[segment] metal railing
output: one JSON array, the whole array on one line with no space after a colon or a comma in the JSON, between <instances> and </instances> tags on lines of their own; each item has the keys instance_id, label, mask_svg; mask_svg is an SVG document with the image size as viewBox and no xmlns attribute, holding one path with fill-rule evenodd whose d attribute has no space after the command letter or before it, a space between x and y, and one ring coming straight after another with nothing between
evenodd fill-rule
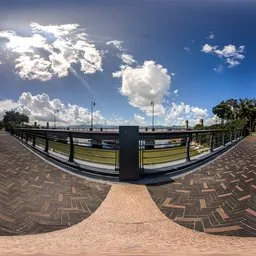
<instances>
[{"instance_id":1,"label":"metal railing","mask_svg":"<svg viewBox=\"0 0 256 256\"><path fill-rule=\"evenodd\" d=\"M118 172L118 132L100 132L93 131L89 132L51 129L33 129L21 128L14 131L15 135L32 147L48 155L60 160L78 164L85 169L91 171L98 171L103 173L114 174Z\"/></svg>"},{"instance_id":2,"label":"metal railing","mask_svg":"<svg viewBox=\"0 0 256 256\"><path fill-rule=\"evenodd\" d=\"M120 166L119 151L121 146L126 155L131 154L131 148L127 148L127 138L134 139L127 134L122 137L118 131L87 131L75 130L18 128L14 130L14 134L26 143L35 149L55 159L60 160L70 164L74 167L78 167L84 170L107 175L119 176ZM177 131L159 130L154 131L142 129L136 129L138 141L134 144L139 154L137 166L141 176L151 173L171 172L179 165L189 164L197 161L203 157L207 157L218 151L228 147L243 137L243 130L181 130Z\"/></svg>"},{"instance_id":3,"label":"metal railing","mask_svg":"<svg viewBox=\"0 0 256 256\"><path fill-rule=\"evenodd\" d=\"M240 130L188 130L186 131L164 132L140 132L140 162L139 164L141 173L149 173L158 172L162 170L166 172L173 169L178 165L191 162L201 158L210 156L211 154L228 146L235 142L243 136L243 132Z\"/></svg>"}]
</instances>

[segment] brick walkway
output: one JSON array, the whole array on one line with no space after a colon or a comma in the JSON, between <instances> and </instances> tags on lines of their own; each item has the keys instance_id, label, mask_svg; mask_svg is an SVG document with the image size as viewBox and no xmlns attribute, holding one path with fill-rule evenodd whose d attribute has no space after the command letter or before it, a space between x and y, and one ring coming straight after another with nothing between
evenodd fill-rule
<instances>
[{"instance_id":1,"label":"brick walkway","mask_svg":"<svg viewBox=\"0 0 256 256\"><path fill-rule=\"evenodd\" d=\"M105 198L111 186L97 183L90 182L59 170L41 159L18 143L16 139L1 132L0 141L0 235L32 234L62 229L73 225L90 216L100 205Z\"/></svg>"},{"instance_id":2,"label":"brick walkway","mask_svg":"<svg viewBox=\"0 0 256 256\"><path fill-rule=\"evenodd\" d=\"M188 228L207 233L226 235L247 236L256 236L256 137L249 137L239 145L211 163L193 173L177 179L172 183L147 187L153 199L162 212L168 217L177 223Z\"/></svg>"}]
</instances>

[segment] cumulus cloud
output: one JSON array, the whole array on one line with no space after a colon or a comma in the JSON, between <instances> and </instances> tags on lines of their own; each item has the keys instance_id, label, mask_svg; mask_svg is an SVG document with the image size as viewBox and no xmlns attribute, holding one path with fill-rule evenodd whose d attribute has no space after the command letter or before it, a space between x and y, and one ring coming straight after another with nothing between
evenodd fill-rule
<instances>
[{"instance_id":1,"label":"cumulus cloud","mask_svg":"<svg viewBox=\"0 0 256 256\"><path fill-rule=\"evenodd\" d=\"M165 122L167 126L176 125L184 125L185 120L189 120L189 126L193 126L197 124L199 119L207 119L208 115L208 113L207 109L204 109L188 105L183 102L179 103L181 104L173 103L172 103L170 107L167 111L165 118Z\"/></svg>"},{"instance_id":2,"label":"cumulus cloud","mask_svg":"<svg viewBox=\"0 0 256 256\"><path fill-rule=\"evenodd\" d=\"M239 65L241 62L245 57L244 53L245 51L245 47L244 45L237 47L234 45L229 44L229 45L224 46L223 49L218 49L218 46L212 46L208 44L206 44L202 47L201 51L208 54L210 53L219 57L220 58L225 59L226 63L229 64L229 68Z\"/></svg>"},{"instance_id":3,"label":"cumulus cloud","mask_svg":"<svg viewBox=\"0 0 256 256\"><path fill-rule=\"evenodd\" d=\"M9 99L5 100L1 100L0 103L0 119L1 121L6 111L8 111L17 109L20 105L19 103Z\"/></svg>"},{"instance_id":4,"label":"cumulus cloud","mask_svg":"<svg viewBox=\"0 0 256 256\"><path fill-rule=\"evenodd\" d=\"M80 29L78 24L50 25L41 25L37 23L30 23L30 27L32 32L32 36L23 36L19 35L14 31L0 31L0 40L4 38L5 42L6 50L13 53L15 56L15 68L18 75L23 79L37 79L43 81L49 80L53 77L63 77L68 76L69 72L72 71L72 64L76 63L80 65L80 70L86 74L92 74L98 71L102 71L102 62L103 52L98 50L94 44L88 40L87 35L84 31L84 29Z\"/></svg>"},{"instance_id":5,"label":"cumulus cloud","mask_svg":"<svg viewBox=\"0 0 256 256\"><path fill-rule=\"evenodd\" d=\"M121 66L121 70L113 73L113 77L121 78L122 79L120 91L121 95L128 97L129 104L140 109L140 110L151 116L152 110L151 102L154 101L154 107L155 115L163 115L165 112L164 106L162 105L164 98L168 93L171 83L171 78L166 69L161 65L157 64L153 61L144 61L144 64L141 66L132 67L126 66Z\"/></svg>"},{"instance_id":6,"label":"cumulus cloud","mask_svg":"<svg viewBox=\"0 0 256 256\"><path fill-rule=\"evenodd\" d=\"M29 116L31 121L36 121L41 124L45 125L45 122L53 122L55 115L57 124L62 125L90 124L90 120L91 114L89 109L77 105L69 104L64 104L61 100L57 99L51 99L48 95L44 93L36 95L33 95L29 92L24 92L19 98L18 103L20 107L17 110ZM104 123L104 118L99 111L94 111L94 124Z\"/></svg>"},{"instance_id":7,"label":"cumulus cloud","mask_svg":"<svg viewBox=\"0 0 256 256\"><path fill-rule=\"evenodd\" d=\"M17 102L10 100L0 100L0 120L2 119L6 111L14 110L25 114L29 116L31 124L36 121L37 123L45 126L46 122L50 122L51 126L56 118L56 124L65 126L78 125L82 124L86 125L90 124L91 118L91 113L89 108L85 108L74 104L64 104L61 100L57 99L52 99L45 93L33 95L29 92L23 92L20 96ZM112 125L116 126L123 125L136 125L143 126L148 124L145 117L136 113L131 119L127 119L118 117L103 117L100 111L96 110L93 114L94 120L94 124L105 125Z\"/></svg>"},{"instance_id":8,"label":"cumulus cloud","mask_svg":"<svg viewBox=\"0 0 256 256\"><path fill-rule=\"evenodd\" d=\"M205 44L202 48L202 50L201 51L205 53L211 53L215 51L217 47L218 46L212 46L208 44Z\"/></svg>"}]
</instances>

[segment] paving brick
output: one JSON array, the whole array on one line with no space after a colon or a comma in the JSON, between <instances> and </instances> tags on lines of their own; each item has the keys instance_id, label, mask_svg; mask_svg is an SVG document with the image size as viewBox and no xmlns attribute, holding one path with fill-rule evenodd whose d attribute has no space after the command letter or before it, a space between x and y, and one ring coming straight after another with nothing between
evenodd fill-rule
<instances>
[{"instance_id":1,"label":"paving brick","mask_svg":"<svg viewBox=\"0 0 256 256\"><path fill-rule=\"evenodd\" d=\"M219 234L223 235L250 236L256 236L256 170L256 160L255 156L256 148L256 137L248 137L248 138L225 154L217 159L199 169L195 172L177 179L172 183L155 186L147 186L152 198L162 198L162 203L167 198L172 198L172 202L169 206L176 205L180 205L176 202L182 202L183 214L177 212L175 208L171 207L161 207L155 199L155 202L164 214L179 224L202 232ZM179 188L174 186L175 182L179 184ZM179 191L187 191L183 194ZM198 219L202 221L194 221Z\"/></svg>"}]
</instances>

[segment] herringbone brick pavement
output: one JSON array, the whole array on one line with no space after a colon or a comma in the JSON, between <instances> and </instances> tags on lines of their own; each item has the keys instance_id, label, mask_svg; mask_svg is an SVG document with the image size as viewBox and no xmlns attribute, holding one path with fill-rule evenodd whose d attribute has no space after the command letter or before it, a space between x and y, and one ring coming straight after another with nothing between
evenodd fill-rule
<instances>
[{"instance_id":1,"label":"herringbone brick pavement","mask_svg":"<svg viewBox=\"0 0 256 256\"><path fill-rule=\"evenodd\" d=\"M8 235L31 234L46 232L61 229L75 224L90 216L100 205L105 198L110 188L110 185L92 182L61 171L57 168L47 163L18 143L16 139L7 134L1 133L0 140L0 235Z\"/></svg>"},{"instance_id":2,"label":"herringbone brick pavement","mask_svg":"<svg viewBox=\"0 0 256 256\"><path fill-rule=\"evenodd\" d=\"M153 199L162 212L168 217L177 223L188 228L207 233L228 235L247 236L256 236L256 137L248 137L238 145L222 156L195 172L177 179L171 183L167 184L148 186L148 189Z\"/></svg>"}]
</instances>

